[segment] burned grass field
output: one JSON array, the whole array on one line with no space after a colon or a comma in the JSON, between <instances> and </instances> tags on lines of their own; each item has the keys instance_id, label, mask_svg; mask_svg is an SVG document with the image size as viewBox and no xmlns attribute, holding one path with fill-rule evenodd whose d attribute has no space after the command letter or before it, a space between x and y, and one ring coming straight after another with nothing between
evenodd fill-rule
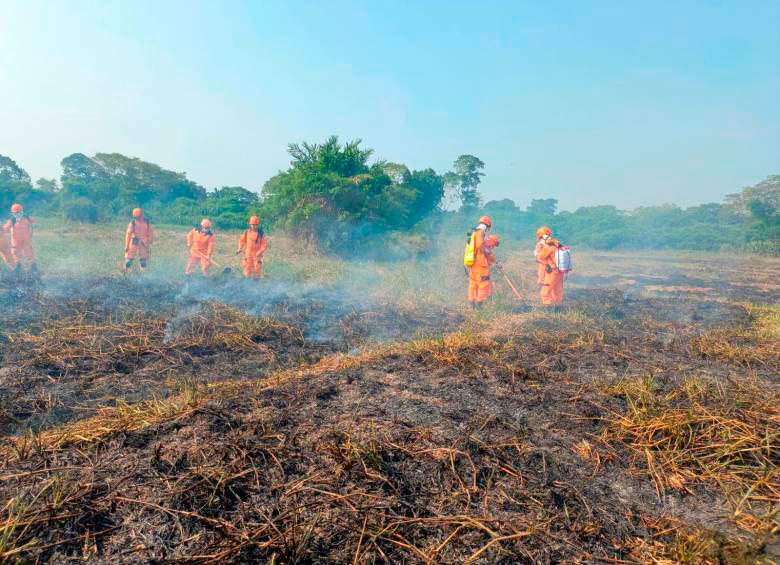
<instances>
[{"instance_id":1,"label":"burned grass field","mask_svg":"<svg viewBox=\"0 0 780 565\"><path fill-rule=\"evenodd\" d=\"M237 279L184 285L174 279L50 278L28 292L2 287L1 385L0 558L9 561L89 562L458 563L576 562L637 563L770 563L778 559L780 492L780 313L772 281L780 272L778 264L762 265L761 275L724 264L715 277L667 258L667 262L571 278L569 307L562 314L548 314L501 296L495 306L474 315L456 304L457 280L441 282L439 297L404 282L396 269L365 296L344 288L265 281L250 288ZM526 274L510 261L506 268L517 276Z\"/></svg>"}]
</instances>

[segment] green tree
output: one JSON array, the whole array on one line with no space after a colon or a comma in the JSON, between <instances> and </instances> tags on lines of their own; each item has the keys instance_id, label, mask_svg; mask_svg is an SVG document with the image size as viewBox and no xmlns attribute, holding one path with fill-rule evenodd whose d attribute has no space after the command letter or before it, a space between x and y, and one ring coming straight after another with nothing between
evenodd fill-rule
<instances>
[{"instance_id":1,"label":"green tree","mask_svg":"<svg viewBox=\"0 0 780 565\"><path fill-rule=\"evenodd\" d=\"M484 209L488 214L497 214L501 213L508 214L514 214L520 211L519 209L513 200L506 198L506 199L490 201L485 204Z\"/></svg>"},{"instance_id":2,"label":"green tree","mask_svg":"<svg viewBox=\"0 0 780 565\"><path fill-rule=\"evenodd\" d=\"M193 225L199 223L204 215L203 204L196 200L184 197L180 197L169 204L159 209L158 215L162 220L172 224L187 225Z\"/></svg>"},{"instance_id":3,"label":"green tree","mask_svg":"<svg viewBox=\"0 0 780 565\"><path fill-rule=\"evenodd\" d=\"M69 220L81 223L96 223L98 219L98 214L97 207L89 199L82 197L78 197L68 200L63 207L63 215Z\"/></svg>"},{"instance_id":4,"label":"green tree","mask_svg":"<svg viewBox=\"0 0 780 565\"><path fill-rule=\"evenodd\" d=\"M526 212L537 219L546 219L554 216L557 210L558 203L557 199L548 198L550 199L533 199L527 207Z\"/></svg>"},{"instance_id":5,"label":"green tree","mask_svg":"<svg viewBox=\"0 0 780 565\"><path fill-rule=\"evenodd\" d=\"M255 210L259 207L260 199L258 194L240 186L234 187L223 187L207 194L206 207L209 213L214 214L229 212L244 214L251 210Z\"/></svg>"},{"instance_id":6,"label":"green tree","mask_svg":"<svg viewBox=\"0 0 780 565\"><path fill-rule=\"evenodd\" d=\"M381 163L382 168L385 173L391 180L395 184L402 185L408 183L411 176L411 173L407 166L403 164L389 162Z\"/></svg>"},{"instance_id":7,"label":"green tree","mask_svg":"<svg viewBox=\"0 0 780 565\"><path fill-rule=\"evenodd\" d=\"M234 187L223 187L208 193L203 209L203 215L209 216L220 228L240 228L245 226L250 215L256 214L260 206L260 199L258 194L240 186ZM182 201L181 197L177 202Z\"/></svg>"},{"instance_id":8,"label":"green tree","mask_svg":"<svg viewBox=\"0 0 780 565\"><path fill-rule=\"evenodd\" d=\"M450 186L454 188L456 197L460 202L463 209L468 210L472 210L479 207L481 203L481 196L479 195L478 188L484 175L483 170L485 165L480 159L472 155L465 154L458 157L453 164L453 171L445 176L445 182Z\"/></svg>"},{"instance_id":9,"label":"green tree","mask_svg":"<svg viewBox=\"0 0 780 565\"><path fill-rule=\"evenodd\" d=\"M30 196L33 190L29 174L12 159L4 155L0 155L0 211L4 214L13 202L25 200Z\"/></svg>"},{"instance_id":10,"label":"green tree","mask_svg":"<svg viewBox=\"0 0 780 565\"><path fill-rule=\"evenodd\" d=\"M536 226L533 226L534 221L528 214L520 209L512 199L501 199L487 202L483 208L484 213L491 217L498 233L506 235L511 235L520 239L526 239L533 236L533 232Z\"/></svg>"},{"instance_id":11,"label":"green tree","mask_svg":"<svg viewBox=\"0 0 780 565\"><path fill-rule=\"evenodd\" d=\"M92 202L104 215L113 215L126 212L138 205L160 209L178 198L187 198L200 201L205 200L206 192L203 187L186 178L186 174L167 170L157 165L116 153L99 153L91 158L79 152L65 158L61 163L63 170L61 178L63 205L74 199L85 198Z\"/></svg>"},{"instance_id":12,"label":"green tree","mask_svg":"<svg viewBox=\"0 0 780 565\"><path fill-rule=\"evenodd\" d=\"M322 248L338 250L346 237L361 239L391 230L409 227L433 211L440 204L442 193L442 179L431 170L410 172L405 166L388 162L369 163L373 150L361 148L361 140L356 140L342 145L335 135L321 144L291 144L288 149L292 159L290 169L274 176L263 185L261 211L264 218L276 225L291 229L300 237L316 240Z\"/></svg>"},{"instance_id":13,"label":"green tree","mask_svg":"<svg viewBox=\"0 0 780 565\"><path fill-rule=\"evenodd\" d=\"M740 213L747 215L751 214L750 203L754 201L760 202L766 205L767 209L772 209L780 212L780 175L771 175L756 185L743 188L742 192L726 195L726 203Z\"/></svg>"},{"instance_id":14,"label":"green tree","mask_svg":"<svg viewBox=\"0 0 780 565\"><path fill-rule=\"evenodd\" d=\"M53 194L59 192L60 188L56 180L57 179L53 179L39 178L36 182L36 189L42 192Z\"/></svg>"},{"instance_id":15,"label":"green tree","mask_svg":"<svg viewBox=\"0 0 780 565\"><path fill-rule=\"evenodd\" d=\"M439 207L444 196L444 179L432 169L428 168L420 171L415 170L409 174L405 184L414 190L413 202L409 204L409 212L406 221L406 226L411 226L422 220Z\"/></svg>"},{"instance_id":16,"label":"green tree","mask_svg":"<svg viewBox=\"0 0 780 565\"><path fill-rule=\"evenodd\" d=\"M593 206L579 208L573 213L564 212L555 216L550 223L556 235L565 242L598 249L611 249L619 246L624 242L626 222L626 213L613 206Z\"/></svg>"},{"instance_id":17,"label":"green tree","mask_svg":"<svg viewBox=\"0 0 780 565\"><path fill-rule=\"evenodd\" d=\"M371 198L377 187L370 175L368 161L372 153L370 149L360 149L360 139L341 146L336 136L331 136L324 144L290 144L287 149L292 158L291 166L288 171L277 174L266 182L262 190L264 216L277 225L291 229L301 237L316 239L325 247L333 247L348 223L357 220L371 221L367 213ZM374 173L380 173L387 185L391 184L390 178L380 169Z\"/></svg>"},{"instance_id":18,"label":"green tree","mask_svg":"<svg viewBox=\"0 0 780 565\"><path fill-rule=\"evenodd\" d=\"M165 204L181 197L199 200L204 198L206 194L205 189L187 178L185 173L176 172L164 169L158 165L135 158L130 158L117 153L98 153L93 158L110 176L112 180L119 188L118 199L123 207L131 207L137 204L145 205L153 201Z\"/></svg>"},{"instance_id":19,"label":"green tree","mask_svg":"<svg viewBox=\"0 0 780 565\"><path fill-rule=\"evenodd\" d=\"M726 199L727 204L738 214L742 217L747 225L745 240L751 250L780 256L780 175L771 175L756 185L744 188L740 193L728 195Z\"/></svg>"},{"instance_id":20,"label":"green tree","mask_svg":"<svg viewBox=\"0 0 780 565\"><path fill-rule=\"evenodd\" d=\"M61 182L63 197L65 201L80 198L85 198L101 208L109 207L112 201L117 197L119 189L111 180L109 172L105 170L103 166L81 153L74 153L64 158L61 162L62 171Z\"/></svg>"}]
</instances>

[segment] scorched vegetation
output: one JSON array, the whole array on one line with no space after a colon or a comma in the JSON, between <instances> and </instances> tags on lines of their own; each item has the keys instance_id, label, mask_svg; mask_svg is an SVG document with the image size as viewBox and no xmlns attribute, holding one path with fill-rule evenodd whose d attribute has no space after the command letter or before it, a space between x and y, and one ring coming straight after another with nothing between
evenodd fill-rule
<instances>
[{"instance_id":1,"label":"scorched vegetation","mask_svg":"<svg viewBox=\"0 0 780 565\"><path fill-rule=\"evenodd\" d=\"M570 306L560 315L536 311L531 285L519 283L529 301L516 302L500 282L497 302L476 314L466 308L457 254L422 263L353 264L302 254L280 237L272 245L268 280L244 282L228 277L182 284L173 251L157 273L142 279L48 273L41 285L24 291L10 284L0 290L3 315L0 408L0 558L10 562L53 562L492 563L615 562L646 563L770 563L777 559L780 499L780 351L776 278L780 264L711 256L696 258L665 254L634 257L581 255L579 267L589 275L569 280ZM504 266L518 281L531 280L533 266L512 253Z\"/></svg>"}]
</instances>

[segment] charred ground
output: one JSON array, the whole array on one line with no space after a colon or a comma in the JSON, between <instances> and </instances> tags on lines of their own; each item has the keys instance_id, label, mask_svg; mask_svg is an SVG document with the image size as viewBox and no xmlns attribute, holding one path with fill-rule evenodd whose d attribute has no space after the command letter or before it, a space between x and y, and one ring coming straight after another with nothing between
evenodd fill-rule
<instances>
[{"instance_id":1,"label":"charred ground","mask_svg":"<svg viewBox=\"0 0 780 565\"><path fill-rule=\"evenodd\" d=\"M43 283L39 290L22 296L8 286L0 298L8 315L2 338L3 467L0 476L0 555L9 560L121 562L479 562L771 562L776 559L780 489L780 348L777 337L777 294L734 272L722 283L691 272L684 278L648 267L655 275L596 273L601 279L572 281L570 309L558 316L504 304L477 315L434 301L356 295L339 288L278 286L267 282L253 289L231 280L208 286L109 278ZM745 287L753 301L735 300Z\"/></svg>"},{"instance_id":2,"label":"charred ground","mask_svg":"<svg viewBox=\"0 0 780 565\"><path fill-rule=\"evenodd\" d=\"M185 285L157 280L103 278L36 284L24 290L9 280L0 294L7 324L0 337L3 363L2 432L16 433L29 427L33 430L91 416L98 407L170 396L192 386L224 380L256 379L282 369L313 362L330 353L352 351L369 340L395 340L456 326L464 317L448 312L412 312L372 303L369 299L332 290L300 286L260 285L227 278L212 284L198 279Z\"/></svg>"}]
</instances>

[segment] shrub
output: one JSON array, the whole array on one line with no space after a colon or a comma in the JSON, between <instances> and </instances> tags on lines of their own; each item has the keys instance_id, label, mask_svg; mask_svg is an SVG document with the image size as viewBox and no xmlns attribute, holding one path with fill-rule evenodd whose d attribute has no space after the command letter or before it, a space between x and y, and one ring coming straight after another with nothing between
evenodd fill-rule
<instances>
[{"instance_id":1,"label":"shrub","mask_svg":"<svg viewBox=\"0 0 780 565\"><path fill-rule=\"evenodd\" d=\"M96 206L86 198L75 198L64 203L63 210L65 218L71 221L85 223L96 223L98 218L98 211Z\"/></svg>"}]
</instances>

